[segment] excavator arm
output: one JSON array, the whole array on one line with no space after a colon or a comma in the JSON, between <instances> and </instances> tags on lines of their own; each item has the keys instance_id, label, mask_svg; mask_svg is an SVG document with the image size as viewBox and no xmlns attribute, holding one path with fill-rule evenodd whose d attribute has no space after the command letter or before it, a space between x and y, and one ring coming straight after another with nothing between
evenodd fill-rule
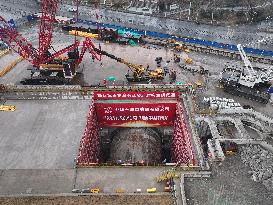
<instances>
[{"instance_id":1,"label":"excavator arm","mask_svg":"<svg viewBox=\"0 0 273 205\"><path fill-rule=\"evenodd\" d=\"M102 55L104 55L110 58L115 60L120 63L127 65L133 73L135 78L139 78L143 74L145 70L143 66L141 65L130 63L125 60L121 58L119 58L111 54L110 54L107 52L100 49L98 49L94 47L93 46L94 52L95 50L97 54L98 53Z\"/></svg>"}]
</instances>

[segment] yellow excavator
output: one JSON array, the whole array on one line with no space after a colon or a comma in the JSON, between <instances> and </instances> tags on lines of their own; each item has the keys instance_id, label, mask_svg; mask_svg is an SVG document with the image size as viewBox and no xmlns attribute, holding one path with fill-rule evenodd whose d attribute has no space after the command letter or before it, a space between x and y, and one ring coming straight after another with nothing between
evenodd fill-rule
<instances>
[{"instance_id":1,"label":"yellow excavator","mask_svg":"<svg viewBox=\"0 0 273 205\"><path fill-rule=\"evenodd\" d=\"M179 51L183 51L187 53L191 53L190 52L189 48L185 45L179 42L175 42L174 45L175 50Z\"/></svg>"},{"instance_id":2,"label":"yellow excavator","mask_svg":"<svg viewBox=\"0 0 273 205\"><path fill-rule=\"evenodd\" d=\"M145 70L145 67L144 69L143 65L134 64L126 61L126 60L119 58L102 50L95 48L93 49L98 53L102 55L104 55L121 63L126 65L130 68L131 72L129 70L128 72L125 76L128 81L131 82L147 82L151 80L157 81L158 80L163 80L164 78L164 72L162 68L158 68L154 70Z\"/></svg>"},{"instance_id":3,"label":"yellow excavator","mask_svg":"<svg viewBox=\"0 0 273 205\"><path fill-rule=\"evenodd\" d=\"M117 61L126 65L131 69L132 73L132 74L129 72L125 75L127 80L130 82L140 82L154 80L163 80L164 78L164 73L162 68L158 68L154 70L145 71L145 67L144 69L143 65L133 64L128 62L123 59L119 59L121 60L119 61Z\"/></svg>"},{"instance_id":4,"label":"yellow excavator","mask_svg":"<svg viewBox=\"0 0 273 205\"><path fill-rule=\"evenodd\" d=\"M168 42L176 51L183 51L187 53L190 53L190 49L184 44L181 42L179 42L173 39L169 39Z\"/></svg>"},{"instance_id":5,"label":"yellow excavator","mask_svg":"<svg viewBox=\"0 0 273 205\"><path fill-rule=\"evenodd\" d=\"M16 110L16 107L12 105L0 105L0 111L13 112Z\"/></svg>"}]
</instances>

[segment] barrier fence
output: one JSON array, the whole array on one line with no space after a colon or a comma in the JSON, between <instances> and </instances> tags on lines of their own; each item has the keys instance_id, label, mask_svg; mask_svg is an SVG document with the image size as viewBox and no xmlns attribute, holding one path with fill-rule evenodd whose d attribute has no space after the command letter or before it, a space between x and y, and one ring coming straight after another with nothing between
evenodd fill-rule
<instances>
[{"instance_id":1,"label":"barrier fence","mask_svg":"<svg viewBox=\"0 0 273 205\"><path fill-rule=\"evenodd\" d=\"M238 52L237 45L229 44L222 43L215 41L204 40L196 38L184 37L168 34L152 31L146 31L120 26L115 25L106 23L99 23L92 21L78 19L78 23L83 23L89 25L93 25L106 28L117 29L136 33L136 34L148 36L155 38L168 39L173 39L177 41L182 41L180 42L191 44L208 47L212 48L221 49L227 50L231 52ZM244 47L245 52L248 54L266 57L272 57L273 59L273 51L264 50L246 47ZM25 16L20 19L15 21L15 25L22 24L21 21L26 22L31 22L38 19L38 15L32 14L34 15L29 15ZM76 18L72 18L72 21L76 22Z\"/></svg>"},{"instance_id":2,"label":"barrier fence","mask_svg":"<svg viewBox=\"0 0 273 205\"><path fill-rule=\"evenodd\" d=\"M174 35L166 34L158 32L152 31L147 31L139 30L121 26L119 26L111 24L104 23L100 23L98 24L101 28L102 27L114 29L119 29L136 33L140 35L151 36L149 37L168 39L172 39L186 43L198 45L208 47L227 50L233 52L238 51L237 46L238 45L220 43L220 42L204 40L196 38L185 37L181 37ZM273 51L271 51L256 49L252 48L244 47L245 52L249 54L267 57L273 57ZM78 22L90 25L97 25L97 24L98 23L92 21L84 20L79 19ZM76 18L72 20L76 22Z\"/></svg>"}]
</instances>

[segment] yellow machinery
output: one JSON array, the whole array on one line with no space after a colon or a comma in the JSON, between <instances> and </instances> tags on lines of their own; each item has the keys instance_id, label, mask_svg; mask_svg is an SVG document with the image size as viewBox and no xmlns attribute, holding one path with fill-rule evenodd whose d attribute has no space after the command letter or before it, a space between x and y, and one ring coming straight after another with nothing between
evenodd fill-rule
<instances>
[{"instance_id":1,"label":"yellow machinery","mask_svg":"<svg viewBox=\"0 0 273 205\"><path fill-rule=\"evenodd\" d=\"M187 64L192 64L193 62L194 61L190 58L188 57L184 59L184 62Z\"/></svg>"},{"instance_id":2,"label":"yellow machinery","mask_svg":"<svg viewBox=\"0 0 273 205\"><path fill-rule=\"evenodd\" d=\"M121 188L117 188L119 189L116 189L116 193L125 193L125 190Z\"/></svg>"},{"instance_id":3,"label":"yellow machinery","mask_svg":"<svg viewBox=\"0 0 273 205\"><path fill-rule=\"evenodd\" d=\"M119 62L124 64L128 66L132 71L135 78L138 78L142 76L145 71L145 68L141 65L133 64L128 62L123 59L122 60L121 58Z\"/></svg>"},{"instance_id":4,"label":"yellow machinery","mask_svg":"<svg viewBox=\"0 0 273 205\"><path fill-rule=\"evenodd\" d=\"M183 51L187 53L191 52L190 51L187 46L182 43L177 41L173 39L168 39L168 43L172 45L174 45L172 46L176 49L175 50L179 51Z\"/></svg>"},{"instance_id":5,"label":"yellow machinery","mask_svg":"<svg viewBox=\"0 0 273 205\"><path fill-rule=\"evenodd\" d=\"M187 46L184 45L178 42L175 42L174 45L175 45L175 49L178 51L183 51L187 53L191 52L190 51Z\"/></svg>"},{"instance_id":6,"label":"yellow machinery","mask_svg":"<svg viewBox=\"0 0 273 205\"><path fill-rule=\"evenodd\" d=\"M16 110L16 107L12 105L0 105L0 111L13 112Z\"/></svg>"},{"instance_id":7,"label":"yellow machinery","mask_svg":"<svg viewBox=\"0 0 273 205\"><path fill-rule=\"evenodd\" d=\"M1 51L0 53L0 57L4 56L5 55L11 51L11 49L9 48L6 49Z\"/></svg>"},{"instance_id":8,"label":"yellow machinery","mask_svg":"<svg viewBox=\"0 0 273 205\"><path fill-rule=\"evenodd\" d=\"M203 82L200 80L198 80L193 83L193 87L194 89L199 88L203 86Z\"/></svg>"},{"instance_id":9,"label":"yellow machinery","mask_svg":"<svg viewBox=\"0 0 273 205\"><path fill-rule=\"evenodd\" d=\"M100 189L98 188L91 188L90 191L90 193L99 193L100 191Z\"/></svg>"},{"instance_id":10,"label":"yellow machinery","mask_svg":"<svg viewBox=\"0 0 273 205\"><path fill-rule=\"evenodd\" d=\"M2 77L3 76L7 73L13 68L20 62L25 58L21 57L18 57L17 59L13 61L7 66L2 70L0 72L0 77Z\"/></svg>"},{"instance_id":11,"label":"yellow machinery","mask_svg":"<svg viewBox=\"0 0 273 205\"><path fill-rule=\"evenodd\" d=\"M147 193L154 193L158 190L154 187L153 188L149 188L147 189Z\"/></svg>"},{"instance_id":12,"label":"yellow machinery","mask_svg":"<svg viewBox=\"0 0 273 205\"><path fill-rule=\"evenodd\" d=\"M179 178L179 176L176 172L175 170L171 170L164 172L159 176L156 178L157 182L159 182L170 179L171 178Z\"/></svg>"},{"instance_id":13,"label":"yellow machinery","mask_svg":"<svg viewBox=\"0 0 273 205\"><path fill-rule=\"evenodd\" d=\"M102 50L95 48L94 49L95 51L100 54L108 57L128 66L132 72L132 74L131 76L129 72L125 75L127 80L130 82L137 82L153 80L163 80L164 78L164 74L163 69L159 68L149 71L145 71L145 68L141 65L130 63L123 59L117 57Z\"/></svg>"},{"instance_id":14,"label":"yellow machinery","mask_svg":"<svg viewBox=\"0 0 273 205\"><path fill-rule=\"evenodd\" d=\"M152 79L164 79L164 73L162 68L158 68L149 72L149 77Z\"/></svg>"},{"instance_id":15,"label":"yellow machinery","mask_svg":"<svg viewBox=\"0 0 273 205\"><path fill-rule=\"evenodd\" d=\"M188 64L192 64L193 63L193 59L188 56L187 54L183 54L183 56L182 56L175 54L174 55L174 61L177 62L181 62L179 61L184 60L184 63Z\"/></svg>"},{"instance_id":16,"label":"yellow machinery","mask_svg":"<svg viewBox=\"0 0 273 205\"><path fill-rule=\"evenodd\" d=\"M128 66L131 70L133 74L132 77L128 72L126 75L126 79L130 82L136 82L154 80L163 80L164 78L164 74L163 69L159 68L157 68L157 69L145 72L145 68L142 65L134 64L128 62L123 59L120 59L119 62L124 64Z\"/></svg>"},{"instance_id":17,"label":"yellow machinery","mask_svg":"<svg viewBox=\"0 0 273 205\"><path fill-rule=\"evenodd\" d=\"M98 38L98 34L96 34L85 32L73 30L69 31L70 36L71 35L73 35L89 38Z\"/></svg>"},{"instance_id":18,"label":"yellow machinery","mask_svg":"<svg viewBox=\"0 0 273 205\"><path fill-rule=\"evenodd\" d=\"M40 64L40 70L45 70L58 71L62 71L63 69L63 65L57 64Z\"/></svg>"}]
</instances>

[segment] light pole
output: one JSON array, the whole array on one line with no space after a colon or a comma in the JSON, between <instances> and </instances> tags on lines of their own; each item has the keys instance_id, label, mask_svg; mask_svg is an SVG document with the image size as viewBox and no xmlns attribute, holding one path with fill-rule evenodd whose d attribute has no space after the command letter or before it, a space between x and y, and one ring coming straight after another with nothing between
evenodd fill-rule
<instances>
[{"instance_id":1,"label":"light pole","mask_svg":"<svg viewBox=\"0 0 273 205\"><path fill-rule=\"evenodd\" d=\"M190 1L189 9L188 20L190 20L191 10L191 5L192 5Z\"/></svg>"}]
</instances>

